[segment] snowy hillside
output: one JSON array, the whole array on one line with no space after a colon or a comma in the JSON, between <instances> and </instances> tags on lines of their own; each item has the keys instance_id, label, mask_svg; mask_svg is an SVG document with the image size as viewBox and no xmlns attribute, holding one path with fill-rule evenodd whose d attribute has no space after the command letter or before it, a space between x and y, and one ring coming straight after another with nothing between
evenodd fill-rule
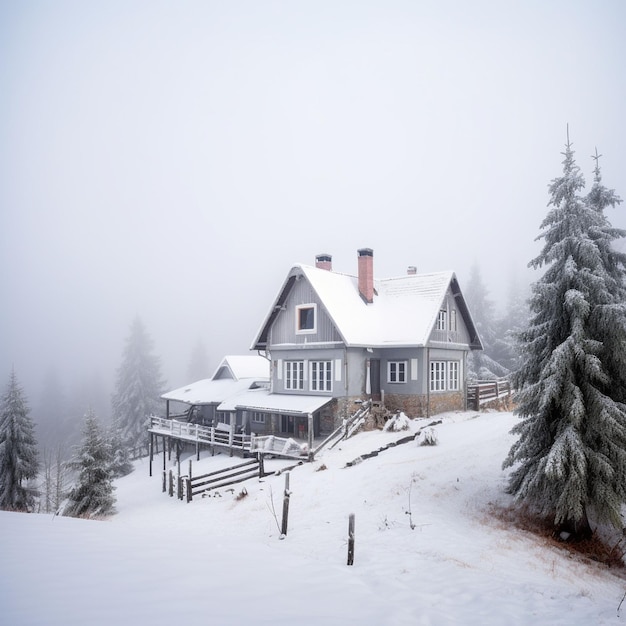
<instances>
[{"instance_id":1,"label":"snowy hillside","mask_svg":"<svg viewBox=\"0 0 626 626\"><path fill-rule=\"evenodd\" d=\"M508 501L501 464L512 442L508 432L516 419L510 414L447 413L437 428L438 446L399 445L347 468L345 464L407 433L366 432L321 455L317 462L296 468L290 474L291 495L288 536L281 541L271 502L280 521L284 475L246 482L247 497L235 499L242 487L187 504L162 494L160 476L148 477L147 461L139 462L134 473L117 482L117 515L105 522L1 512L0 608L3 624L52 626L151 624L279 625L530 624L626 624L626 611L616 612L626 588L626 581L599 567L590 566L534 536L509 527L489 514L494 506ZM355 566L346 566L348 514L356 514ZM194 468L194 475L238 461L224 456L205 457ZM273 460L267 467L274 470L285 463ZM415 430L425 422L413 421L410 427Z\"/></svg>"}]
</instances>

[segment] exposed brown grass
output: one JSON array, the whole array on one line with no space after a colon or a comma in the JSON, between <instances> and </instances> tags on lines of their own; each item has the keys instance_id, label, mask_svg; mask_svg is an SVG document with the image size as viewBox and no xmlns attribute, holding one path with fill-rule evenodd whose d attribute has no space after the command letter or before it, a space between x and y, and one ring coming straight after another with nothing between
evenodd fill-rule
<instances>
[{"instance_id":1,"label":"exposed brown grass","mask_svg":"<svg viewBox=\"0 0 626 626\"><path fill-rule=\"evenodd\" d=\"M556 533L553 525L548 519L539 517L527 508L520 506L510 506L492 505L490 512L495 520L504 528L514 527L534 535L542 540L544 544L591 563L599 564L614 571L615 574L626 577L626 563L624 559L626 550L626 538L619 533L600 533L595 531L590 539L586 539L574 541L563 541Z\"/></svg>"}]
</instances>

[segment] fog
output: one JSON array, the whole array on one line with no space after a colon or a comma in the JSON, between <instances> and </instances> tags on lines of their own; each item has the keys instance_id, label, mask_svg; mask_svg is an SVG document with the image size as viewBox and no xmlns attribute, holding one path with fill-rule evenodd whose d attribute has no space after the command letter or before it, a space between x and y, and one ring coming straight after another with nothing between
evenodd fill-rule
<instances>
[{"instance_id":1,"label":"fog","mask_svg":"<svg viewBox=\"0 0 626 626\"><path fill-rule=\"evenodd\" d=\"M420 271L456 270L462 289L475 262L494 300L501 301L511 280L533 281L526 264L540 250L535 239L546 211L548 182L560 174L567 123L579 165L590 182L596 145L600 154L604 182L625 197L626 132L623 109L626 98L626 7L621 1L489 2L340 1L256 2L2 2L0 11L0 383L4 386L12 367L33 402L53 377L68 392L94 383L108 400L131 321L139 314L154 341L169 389L185 383L192 351L200 339L206 346L212 371L224 354L245 353L292 264L313 263L316 253L331 253L335 270L355 273L357 248L372 247L377 277L400 275L412 264ZM607 214L614 226L626 227L623 207Z\"/></svg>"}]
</instances>

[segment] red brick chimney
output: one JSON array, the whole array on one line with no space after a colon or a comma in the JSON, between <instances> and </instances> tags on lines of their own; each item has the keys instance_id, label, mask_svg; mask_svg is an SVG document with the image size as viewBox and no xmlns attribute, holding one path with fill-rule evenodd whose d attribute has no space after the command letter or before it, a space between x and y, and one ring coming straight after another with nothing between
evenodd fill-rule
<instances>
[{"instance_id":1,"label":"red brick chimney","mask_svg":"<svg viewBox=\"0 0 626 626\"><path fill-rule=\"evenodd\" d=\"M374 294L373 256L373 250L369 248L358 249L358 283L359 293L366 303L372 303Z\"/></svg>"},{"instance_id":2,"label":"red brick chimney","mask_svg":"<svg viewBox=\"0 0 626 626\"><path fill-rule=\"evenodd\" d=\"M323 253L316 256L316 261L315 266L318 268L323 269L328 271L332 271L332 256L328 254Z\"/></svg>"}]
</instances>

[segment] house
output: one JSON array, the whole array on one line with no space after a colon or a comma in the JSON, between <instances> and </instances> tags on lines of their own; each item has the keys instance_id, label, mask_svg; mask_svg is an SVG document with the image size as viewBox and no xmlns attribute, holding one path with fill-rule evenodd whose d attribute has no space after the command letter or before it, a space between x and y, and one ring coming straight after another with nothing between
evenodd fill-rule
<instances>
[{"instance_id":1,"label":"house","mask_svg":"<svg viewBox=\"0 0 626 626\"><path fill-rule=\"evenodd\" d=\"M212 377L162 395L167 404L167 419L152 418L150 433L209 444L250 449L255 435L270 435L308 440L307 450L313 451L314 438L333 432L369 401L390 412L402 411L412 418L466 408L466 359L470 350L483 349L454 272L418 274L413 266L402 277L375 279L373 250L364 248L357 251L357 275L334 272L330 254L318 254L314 266L299 264L290 269L251 346L258 356L226 356ZM171 410L174 403L188 405L182 414L174 414ZM218 430L229 432L228 437L220 439Z\"/></svg>"},{"instance_id":2,"label":"house","mask_svg":"<svg viewBox=\"0 0 626 626\"><path fill-rule=\"evenodd\" d=\"M363 400L372 399L393 412L402 411L411 417L424 416L444 411L465 409L465 385L466 358L470 350L483 349L455 274L450 271L419 275L413 266L404 276L377 280L374 275L374 257L372 249L364 248L357 251L357 275L334 272L330 254L318 254L314 267L300 264L291 268L250 347L271 361L270 388L242 393L227 400L228 409L249 414L254 431L302 436L312 426L314 436L330 431L355 412Z\"/></svg>"}]
</instances>

